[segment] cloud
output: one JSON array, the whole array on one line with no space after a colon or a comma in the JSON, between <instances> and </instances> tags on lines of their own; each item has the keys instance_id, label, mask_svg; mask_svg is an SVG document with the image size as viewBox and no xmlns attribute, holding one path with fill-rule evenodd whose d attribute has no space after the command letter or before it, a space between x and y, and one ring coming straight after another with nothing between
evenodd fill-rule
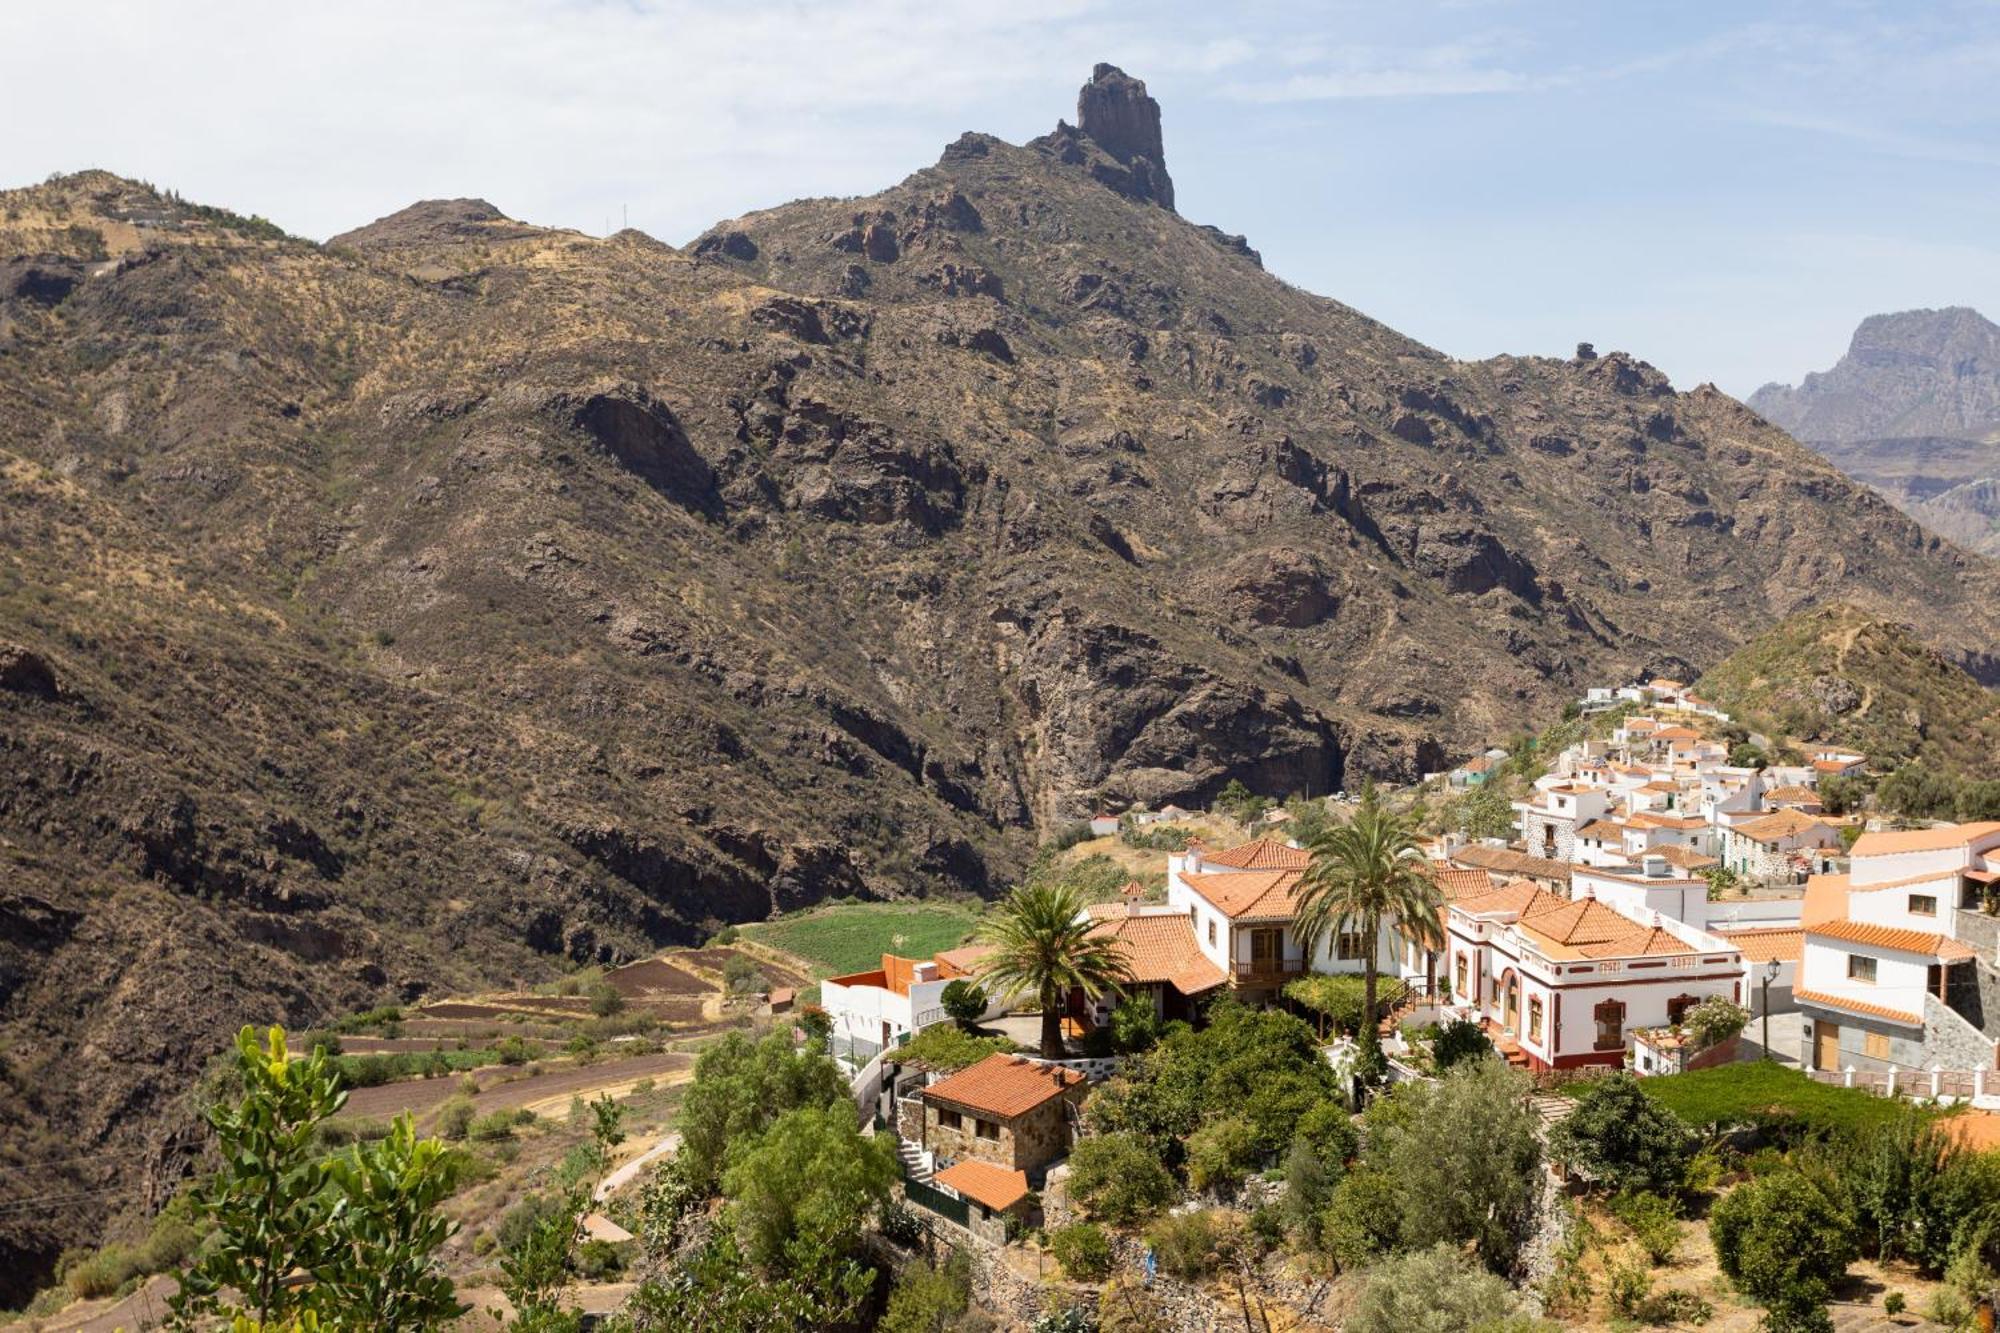
<instances>
[{"instance_id":1,"label":"cloud","mask_svg":"<svg viewBox=\"0 0 2000 1333\"><path fill-rule=\"evenodd\" d=\"M1273 81L1238 81L1221 89L1225 97L1256 103L1281 103L1366 98L1450 97L1532 91L1547 84L1543 77L1487 63L1485 52L1469 44L1455 44L1403 51L1349 48L1321 58L1329 67L1291 74Z\"/></svg>"}]
</instances>

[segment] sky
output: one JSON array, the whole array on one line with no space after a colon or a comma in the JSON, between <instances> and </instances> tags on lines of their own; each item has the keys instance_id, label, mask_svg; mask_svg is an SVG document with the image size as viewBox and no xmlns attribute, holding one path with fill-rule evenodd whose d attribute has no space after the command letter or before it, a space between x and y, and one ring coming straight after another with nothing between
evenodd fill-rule
<instances>
[{"instance_id":1,"label":"sky","mask_svg":"<svg viewBox=\"0 0 2000 1333\"><path fill-rule=\"evenodd\" d=\"M868 195L931 163L967 128L1021 142L1074 115L1076 89L1101 59L1144 79L1162 105L1167 162L1184 216L1247 235L1272 271L1459 357L1569 353L1579 340L1644 356L1685 388L1708 380L1737 395L1831 365L1866 314L1949 304L2000 311L2000 0L1760 3L1750 0L1374 0L1370 3L1099 3L1094 0L869 0L868 4L706 0L64 0L11 6L0 70L0 187L33 183L54 172L101 166L322 239L423 198L481 196L515 218L602 234L625 223L681 245L716 221L806 195Z\"/></svg>"}]
</instances>

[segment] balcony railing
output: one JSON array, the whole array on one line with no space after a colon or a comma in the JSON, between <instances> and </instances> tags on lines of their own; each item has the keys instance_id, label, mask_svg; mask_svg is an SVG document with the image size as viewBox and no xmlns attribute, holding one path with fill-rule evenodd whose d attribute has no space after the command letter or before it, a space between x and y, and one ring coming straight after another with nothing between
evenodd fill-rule
<instances>
[{"instance_id":1,"label":"balcony railing","mask_svg":"<svg viewBox=\"0 0 2000 1333\"><path fill-rule=\"evenodd\" d=\"M1277 981L1304 975L1307 969L1305 958L1290 959L1266 959L1246 961L1239 960L1235 964L1235 977L1240 982L1254 982Z\"/></svg>"}]
</instances>

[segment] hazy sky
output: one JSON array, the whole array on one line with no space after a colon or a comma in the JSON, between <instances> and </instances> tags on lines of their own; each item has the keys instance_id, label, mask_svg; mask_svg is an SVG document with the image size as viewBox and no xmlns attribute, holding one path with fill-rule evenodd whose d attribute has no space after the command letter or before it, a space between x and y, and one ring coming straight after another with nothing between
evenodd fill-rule
<instances>
[{"instance_id":1,"label":"hazy sky","mask_svg":"<svg viewBox=\"0 0 2000 1333\"><path fill-rule=\"evenodd\" d=\"M716 220L806 194L868 194L927 164L965 128L1020 142L1073 115L1075 90L1099 59L1144 78L1164 108L1167 157L1184 215L1247 234L1273 271L1459 356L1567 352L1580 339L1646 356L1685 387L1710 379L1737 394L1832 363L1860 316L1923 305L1968 304L2000 317L2000 4L1432 0L1341 4L1102 4L1079 0L870 0L865 4L761 4L753 0L319 0L315 3L48 0L10 5L0 60L0 184L27 184L55 171L100 165L321 238L428 196L482 195L516 218L599 233L621 220L680 244Z\"/></svg>"}]
</instances>

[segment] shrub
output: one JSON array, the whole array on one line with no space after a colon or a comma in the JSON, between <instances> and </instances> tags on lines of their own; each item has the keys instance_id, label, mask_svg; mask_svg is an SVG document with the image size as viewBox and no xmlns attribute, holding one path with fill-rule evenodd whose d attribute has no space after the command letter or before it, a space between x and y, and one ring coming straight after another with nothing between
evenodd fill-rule
<instances>
[{"instance_id":1,"label":"shrub","mask_svg":"<svg viewBox=\"0 0 2000 1333\"><path fill-rule=\"evenodd\" d=\"M891 1242L906 1248L914 1246L922 1240L924 1228L921 1220L911 1208L892 1199L880 1210L879 1229L882 1235Z\"/></svg>"},{"instance_id":2,"label":"shrub","mask_svg":"<svg viewBox=\"0 0 2000 1333\"><path fill-rule=\"evenodd\" d=\"M978 1022L987 1009L988 997L982 987L963 978L957 978L947 983L940 994L940 1004L947 1014L960 1025L970 1026Z\"/></svg>"},{"instance_id":3,"label":"shrub","mask_svg":"<svg viewBox=\"0 0 2000 1333\"><path fill-rule=\"evenodd\" d=\"M1677 1187L1695 1147L1692 1135L1678 1118L1648 1096L1633 1076L1620 1074L1591 1081L1576 1098L1576 1110L1549 1134L1550 1153L1559 1161L1609 1188L1660 1191Z\"/></svg>"},{"instance_id":4,"label":"shrub","mask_svg":"<svg viewBox=\"0 0 2000 1333\"><path fill-rule=\"evenodd\" d=\"M1972 1308L1962 1295L1951 1287L1941 1287L1933 1293L1927 1302L1923 1313L1926 1319L1949 1330L1958 1330L1968 1327L1972 1320Z\"/></svg>"},{"instance_id":5,"label":"shrub","mask_svg":"<svg viewBox=\"0 0 2000 1333\"><path fill-rule=\"evenodd\" d=\"M490 1142L511 1138L517 1123L515 1112L510 1109L501 1109L470 1121L468 1125L468 1135L473 1141Z\"/></svg>"},{"instance_id":6,"label":"shrub","mask_svg":"<svg viewBox=\"0 0 2000 1333\"><path fill-rule=\"evenodd\" d=\"M1449 1246L1442 1244L1386 1260L1374 1269L1345 1328L1346 1333L1458 1333L1498 1325L1518 1312L1517 1299L1504 1280L1481 1270Z\"/></svg>"},{"instance_id":7,"label":"shrub","mask_svg":"<svg viewBox=\"0 0 2000 1333\"><path fill-rule=\"evenodd\" d=\"M1721 996L1711 996L1695 1005L1683 1015L1682 1024L1699 1048L1705 1049L1739 1035L1748 1023L1750 1011Z\"/></svg>"},{"instance_id":8,"label":"shrub","mask_svg":"<svg viewBox=\"0 0 2000 1333\"><path fill-rule=\"evenodd\" d=\"M1293 1143L1303 1142L1326 1168L1336 1173L1359 1152L1359 1135L1348 1112L1339 1103L1328 1101L1312 1107L1298 1122Z\"/></svg>"},{"instance_id":9,"label":"shrub","mask_svg":"<svg viewBox=\"0 0 2000 1333\"><path fill-rule=\"evenodd\" d=\"M753 960L743 954L734 954L724 962L722 973L726 987L732 993L741 994L761 989L765 983L763 975Z\"/></svg>"},{"instance_id":10,"label":"shrub","mask_svg":"<svg viewBox=\"0 0 2000 1333\"><path fill-rule=\"evenodd\" d=\"M1200 1280L1210 1274L1221 1261L1223 1249L1234 1240L1229 1216L1216 1210L1201 1210L1193 1212L1167 1215L1155 1221L1146 1232L1147 1242L1154 1250L1161 1268L1169 1274L1186 1281Z\"/></svg>"},{"instance_id":11,"label":"shrub","mask_svg":"<svg viewBox=\"0 0 2000 1333\"><path fill-rule=\"evenodd\" d=\"M1140 996L1128 996L1117 1005L1111 1016L1110 1027L1114 1047L1121 1053L1131 1054L1150 1050L1159 1040L1164 1028L1151 1002Z\"/></svg>"},{"instance_id":12,"label":"shrub","mask_svg":"<svg viewBox=\"0 0 2000 1333\"><path fill-rule=\"evenodd\" d=\"M437 1122L438 1132L443 1138L454 1141L462 1141L467 1137L475 1114L474 1105L470 1098L460 1094L447 1100L440 1108Z\"/></svg>"},{"instance_id":13,"label":"shrub","mask_svg":"<svg viewBox=\"0 0 2000 1333\"><path fill-rule=\"evenodd\" d=\"M1396 1246L1400 1233L1401 1197L1396 1183L1385 1174L1362 1165L1340 1180L1333 1192L1332 1201L1318 1221L1319 1245L1342 1269L1352 1270L1364 1266Z\"/></svg>"},{"instance_id":14,"label":"shrub","mask_svg":"<svg viewBox=\"0 0 2000 1333\"><path fill-rule=\"evenodd\" d=\"M953 1071L967 1067L995 1053L1010 1053L1020 1048L1006 1036L973 1036L958 1025L934 1024L920 1032L895 1053L898 1063L920 1066L939 1071Z\"/></svg>"},{"instance_id":15,"label":"shrub","mask_svg":"<svg viewBox=\"0 0 2000 1333\"><path fill-rule=\"evenodd\" d=\"M1843 1276L1857 1252L1854 1229L1846 1213L1832 1202L1815 1182L1795 1171L1785 1171L1743 1184L1717 1202L1710 1214L1710 1232L1720 1267L1745 1293L1767 1306L1784 1307L1795 1316L1802 1307L1823 1305L1831 1285Z\"/></svg>"},{"instance_id":16,"label":"shrub","mask_svg":"<svg viewBox=\"0 0 2000 1333\"><path fill-rule=\"evenodd\" d=\"M890 1295L887 1309L877 1327L878 1333L947 1333L958 1326L959 1319L970 1303L969 1263L962 1256L954 1255L953 1259L942 1268L914 1265L905 1271Z\"/></svg>"},{"instance_id":17,"label":"shrub","mask_svg":"<svg viewBox=\"0 0 2000 1333\"><path fill-rule=\"evenodd\" d=\"M608 982L601 981L591 988L589 995L591 1012L597 1018L608 1018L621 1012L626 1004L621 993Z\"/></svg>"},{"instance_id":18,"label":"shrub","mask_svg":"<svg viewBox=\"0 0 2000 1333\"><path fill-rule=\"evenodd\" d=\"M1644 1192L1626 1192L1612 1201L1611 1212L1633 1231L1635 1237L1654 1264L1663 1264L1669 1260L1677 1247L1681 1236L1681 1227L1674 1204L1658 1195Z\"/></svg>"},{"instance_id":19,"label":"shrub","mask_svg":"<svg viewBox=\"0 0 2000 1333\"><path fill-rule=\"evenodd\" d=\"M1227 1117L1210 1121L1187 1139L1187 1172L1190 1185L1197 1191L1217 1191L1228 1194L1240 1186L1255 1158L1255 1129L1245 1118Z\"/></svg>"},{"instance_id":20,"label":"shrub","mask_svg":"<svg viewBox=\"0 0 2000 1333\"><path fill-rule=\"evenodd\" d=\"M1433 1058L1436 1070L1440 1073L1463 1061L1492 1054L1494 1049L1491 1041L1477 1023L1462 1018L1452 1020L1439 1028L1432 1042Z\"/></svg>"},{"instance_id":21,"label":"shrub","mask_svg":"<svg viewBox=\"0 0 2000 1333\"><path fill-rule=\"evenodd\" d=\"M708 941L709 945L726 947L735 944L740 936L740 931L736 925L727 925L715 933Z\"/></svg>"},{"instance_id":22,"label":"shrub","mask_svg":"<svg viewBox=\"0 0 2000 1333\"><path fill-rule=\"evenodd\" d=\"M531 1192L504 1215L496 1230L496 1238L501 1248L510 1252L520 1249L533 1233L536 1227L546 1219L566 1213L568 1206L566 1199L553 1193Z\"/></svg>"},{"instance_id":23,"label":"shrub","mask_svg":"<svg viewBox=\"0 0 2000 1333\"><path fill-rule=\"evenodd\" d=\"M495 1053L500 1063L509 1066L518 1066L526 1064L532 1057L533 1051L520 1036L508 1036L495 1045Z\"/></svg>"},{"instance_id":24,"label":"shrub","mask_svg":"<svg viewBox=\"0 0 2000 1333\"><path fill-rule=\"evenodd\" d=\"M1898 1316L1904 1313L1907 1307L1906 1296L1899 1290L1890 1290L1883 1297L1883 1308L1885 1315L1892 1317Z\"/></svg>"},{"instance_id":25,"label":"shrub","mask_svg":"<svg viewBox=\"0 0 2000 1333\"><path fill-rule=\"evenodd\" d=\"M1083 1222L1060 1227L1049 1234L1049 1248L1059 1262L1066 1277L1081 1281L1094 1281L1109 1273L1113 1260L1109 1239L1101 1228L1091 1223Z\"/></svg>"},{"instance_id":26,"label":"shrub","mask_svg":"<svg viewBox=\"0 0 2000 1333\"><path fill-rule=\"evenodd\" d=\"M1088 1217L1118 1223L1136 1222L1157 1213L1171 1202L1175 1193L1173 1181L1163 1164L1137 1136L1125 1133L1110 1133L1088 1136L1075 1145L1070 1157L1070 1191Z\"/></svg>"},{"instance_id":27,"label":"shrub","mask_svg":"<svg viewBox=\"0 0 2000 1333\"><path fill-rule=\"evenodd\" d=\"M1606 1268L1607 1296L1615 1312L1626 1317L1634 1317L1642 1303L1650 1296L1652 1283L1650 1272L1644 1264L1635 1260L1625 1259L1609 1263Z\"/></svg>"}]
</instances>

